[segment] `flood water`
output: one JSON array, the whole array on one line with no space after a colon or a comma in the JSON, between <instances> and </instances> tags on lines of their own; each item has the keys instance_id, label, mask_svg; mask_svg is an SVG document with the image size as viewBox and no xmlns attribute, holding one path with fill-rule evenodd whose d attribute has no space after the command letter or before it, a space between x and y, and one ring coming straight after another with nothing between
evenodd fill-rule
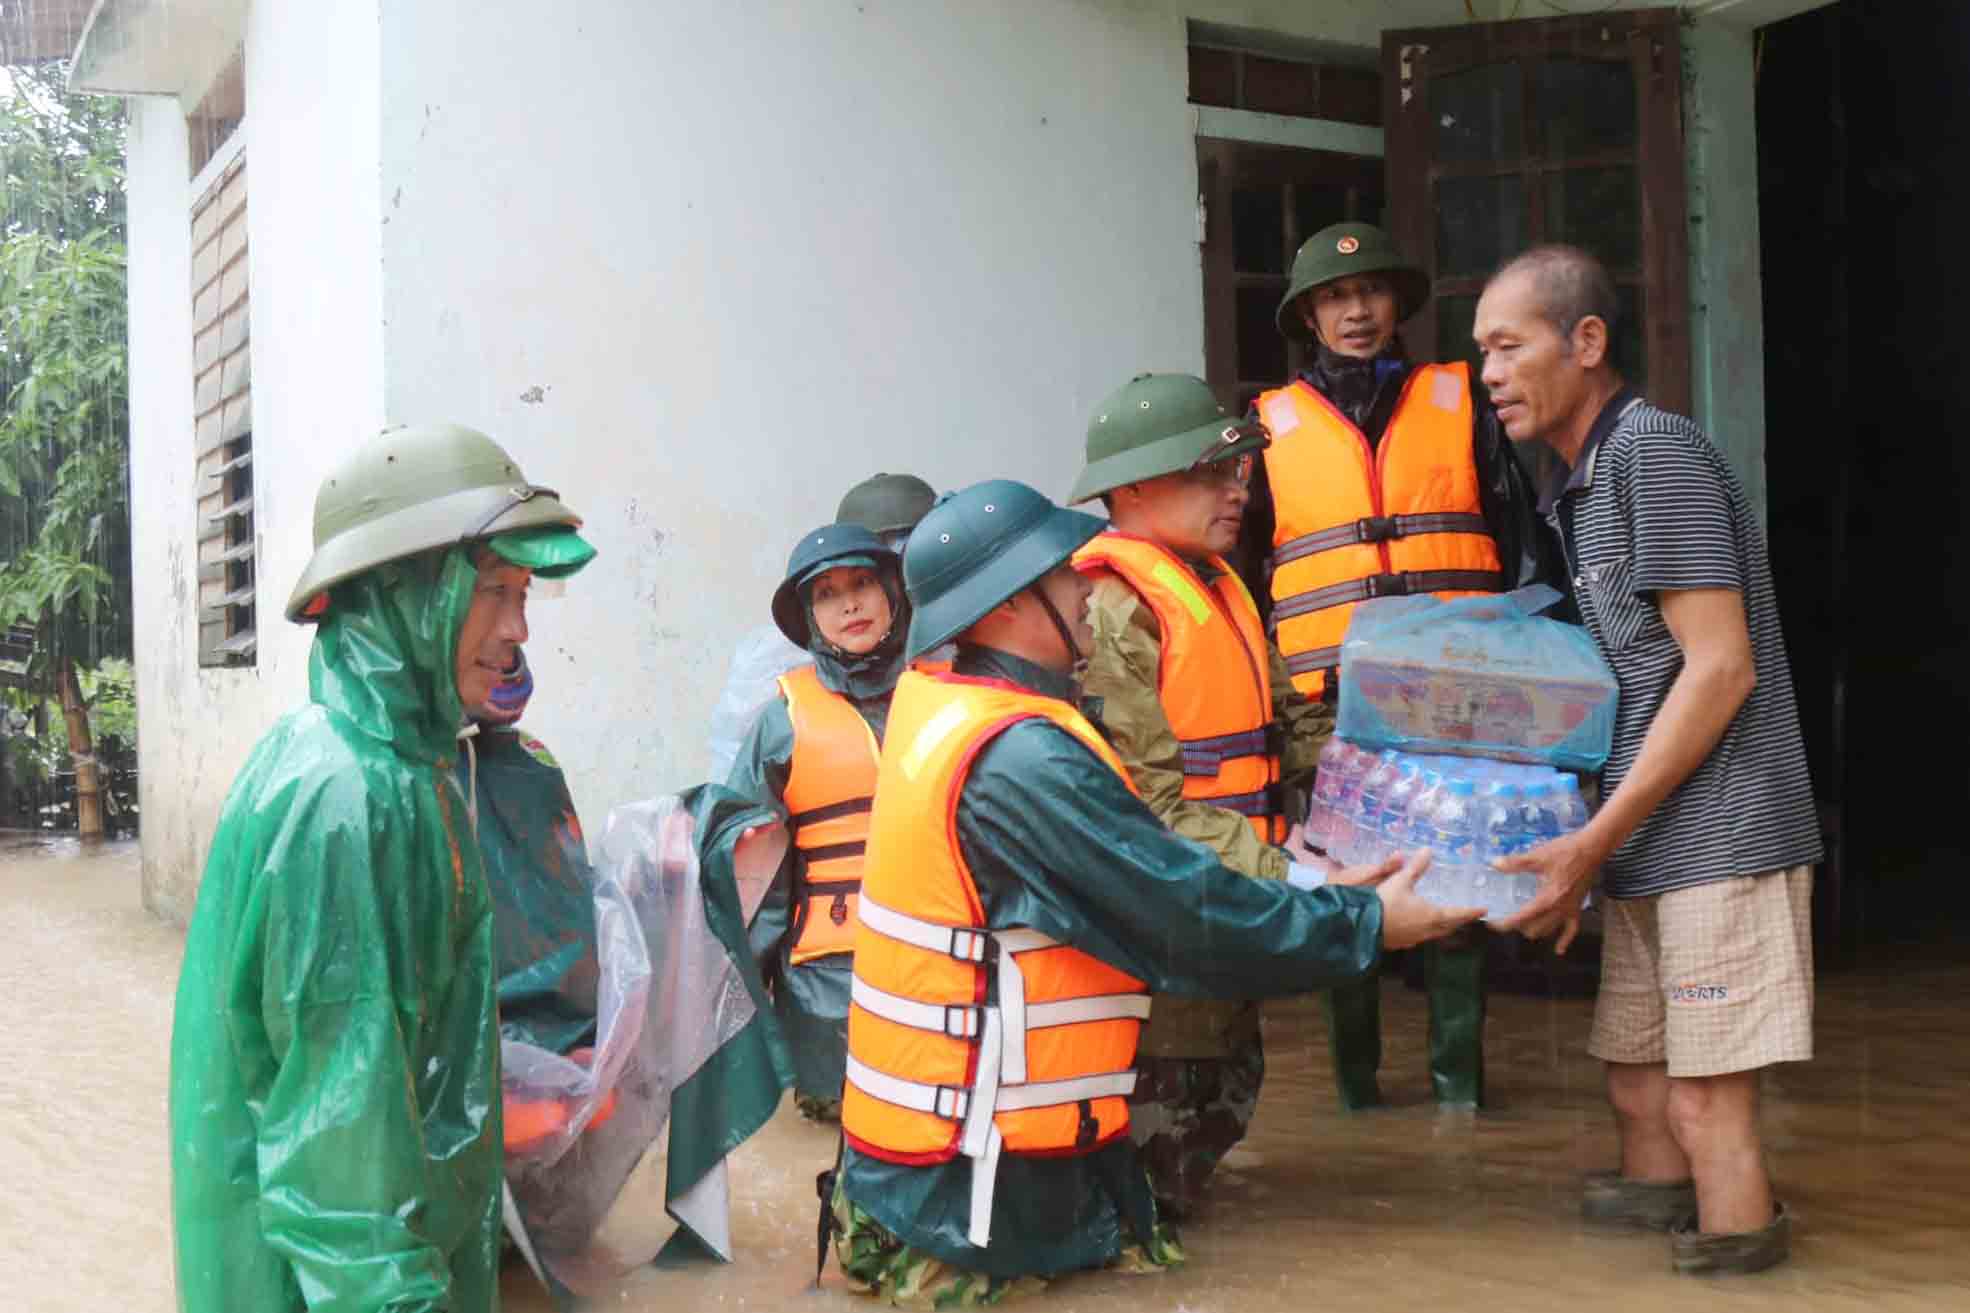
<instances>
[{"instance_id":1,"label":"flood water","mask_svg":"<svg viewBox=\"0 0 1970 1313\"><path fill-rule=\"evenodd\" d=\"M1598 1066L1583 1054L1590 1002L1494 996L1487 1044L1495 1109L1472 1122L1441 1121L1427 1097L1422 996L1384 981L1386 1110L1349 1117L1334 1109L1319 1007L1305 999L1274 1008L1267 1017L1269 1076L1253 1134L1222 1171L1208 1209L1184 1230L1190 1265L1156 1277L1089 1274L1065 1280L1027 1307L1076 1311L1483 1310L1960 1310L1970 1307L1970 1052L1962 1017L1970 966L1902 963L1830 976L1819 989L1818 1061L1770 1073L1765 1126L1779 1192L1795 1217L1794 1261L1765 1275L1714 1282L1671 1276L1662 1236L1589 1230L1575 1220L1579 1174L1612 1163L1614 1136L1600 1100ZM8 1307L52 1313L172 1309L165 1098L170 1012L183 936L141 910L134 843L95 849L0 835L0 993L10 1009L0 1061L0 1143L9 1155L0 1192L0 1284ZM833 1268L813 1292L814 1175L833 1153L833 1135L801 1122L789 1106L733 1159L735 1265L637 1273L593 1306L618 1310L739 1309L865 1310L875 1306L844 1291ZM522 1267L506 1270L505 1308L544 1313L553 1307Z\"/></svg>"}]
</instances>

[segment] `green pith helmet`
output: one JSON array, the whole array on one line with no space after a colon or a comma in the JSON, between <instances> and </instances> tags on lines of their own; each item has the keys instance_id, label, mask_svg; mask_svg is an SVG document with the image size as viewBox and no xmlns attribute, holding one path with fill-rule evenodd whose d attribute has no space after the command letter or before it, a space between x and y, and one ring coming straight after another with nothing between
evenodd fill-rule
<instances>
[{"instance_id":1,"label":"green pith helmet","mask_svg":"<svg viewBox=\"0 0 1970 1313\"><path fill-rule=\"evenodd\" d=\"M1124 485L1192 469L1266 447L1270 440L1262 426L1243 424L1229 417L1204 380L1181 374L1143 374L1131 381L1099 404L1086 432L1086 465L1067 500L1071 506Z\"/></svg>"},{"instance_id":2,"label":"green pith helmet","mask_svg":"<svg viewBox=\"0 0 1970 1313\"><path fill-rule=\"evenodd\" d=\"M904 655L910 662L956 637L997 606L1045 576L1105 527L1101 519L1058 507L1037 491L1016 481L992 479L940 498L912 533L902 559L905 587L914 612Z\"/></svg>"},{"instance_id":3,"label":"green pith helmet","mask_svg":"<svg viewBox=\"0 0 1970 1313\"><path fill-rule=\"evenodd\" d=\"M1296 303L1306 291L1321 284L1352 275L1379 273L1388 276L1395 291L1398 323L1405 320L1422 308L1431 295L1430 276L1419 266L1404 258L1390 237L1380 229L1365 223L1349 221L1327 226L1305 241L1294 256L1289 287L1276 310L1276 323L1283 336L1298 341L1312 341L1312 336Z\"/></svg>"},{"instance_id":4,"label":"green pith helmet","mask_svg":"<svg viewBox=\"0 0 1970 1313\"><path fill-rule=\"evenodd\" d=\"M291 620L301 620L313 601L331 587L377 565L450 544L483 538L504 559L552 578L574 573L595 553L574 531L582 521L552 490L531 485L505 450L485 434L454 424L388 428L348 456L323 483L316 497L313 528L314 552L288 600L284 613Z\"/></svg>"},{"instance_id":5,"label":"green pith helmet","mask_svg":"<svg viewBox=\"0 0 1970 1313\"><path fill-rule=\"evenodd\" d=\"M827 569L858 565L881 571L901 572L898 555L870 530L856 523L835 523L805 534L791 552L785 577L772 598L771 611L777 627L794 645L807 649L811 643L808 609L800 593L801 586Z\"/></svg>"},{"instance_id":6,"label":"green pith helmet","mask_svg":"<svg viewBox=\"0 0 1970 1313\"><path fill-rule=\"evenodd\" d=\"M906 534L921 520L936 500L936 492L927 482L913 475L879 473L851 488L842 499L835 518L840 523L861 525L877 535Z\"/></svg>"}]
</instances>

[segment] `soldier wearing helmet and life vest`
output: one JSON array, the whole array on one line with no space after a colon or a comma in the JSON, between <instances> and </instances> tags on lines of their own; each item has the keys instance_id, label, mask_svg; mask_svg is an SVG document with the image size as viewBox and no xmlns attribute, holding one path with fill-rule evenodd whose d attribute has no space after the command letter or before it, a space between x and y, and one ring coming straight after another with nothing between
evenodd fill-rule
<instances>
[{"instance_id":1,"label":"soldier wearing helmet and life vest","mask_svg":"<svg viewBox=\"0 0 1970 1313\"><path fill-rule=\"evenodd\" d=\"M1088 610L1093 639L1082 691L1102 700L1102 726L1140 797L1174 832L1212 848L1224 865L1257 879L1285 879L1293 862L1316 860L1290 836L1285 784L1308 778L1333 727L1330 708L1299 693L1264 630L1258 606L1226 558L1238 542L1253 463L1268 441L1262 426L1229 419L1205 382L1189 375L1140 375L1099 404L1087 427L1085 467L1069 498L1070 504L1100 497L1111 525L1077 552L1073 562L1093 583ZM1257 1000L1159 997L1139 1041L1130 1125L1163 1214L1181 1216L1193 1203L1219 1160L1242 1139L1255 1109L1265 1069Z\"/></svg>"},{"instance_id":2,"label":"soldier wearing helmet and life vest","mask_svg":"<svg viewBox=\"0 0 1970 1313\"><path fill-rule=\"evenodd\" d=\"M788 640L775 623L764 623L745 634L735 647L725 684L715 705L710 736L712 778L728 778L741 744L762 708L776 693L778 676L810 662L810 653ZM935 499L936 493L922 478L908 474L880 472L852 486L840 499L833 521L867 529L900 557L902 543Z\"/></svg>"},{"instance_id":3,"label":"soldier wearing helmet and life vest","mask_svg":"<svg viewBox=\"0 0 1970 1313\"><path fill-rule=\"evenodd\" d=\"M771 804L788 817L793 841L751 924L751 942L774 996L776 1014L794 1059L796 1104L808 1119L830 1123L839 1117L856 913L881 738L893 690L901 670L909 615L897 553L861 524L836 523L805 534L794 548L770 609L784 638L808 654L808 661L784 674L739 751L726 785L736 793Z\"/></svg>"},{"instance_id":4,"label":"soldier wearing helmet and life vest","mask_svg":"<svg viewBox=\"0 0 1970 1313\"><path fill-rule=\"evenodd\" d=\"M906 656L957 640L950 672L902 674L889 709L863 873L854 957L841 1159L829 1197L838 1257L851 1285L887 1300L991 1302L1060 1273L1118 1263L1154 1270L1181 1261L1127 1136L1136 1042L1152 993L1239 998L1303 992L1372 971L1382 951L1445 934L1479 914L1431 907L1412 888L1425 860L1302 880L1254 880L1222 864L1212 850L1171 832L1134 792L1126 766L1076 704L1075 671L1091 645L1085 610L1090 584L1070 560L1103 526L1013 481L988 481L941 500L911 534L903 565L913 612Z\"/></svg>"},{"instance_id":5,"label":"soldier wearing helmet and life vest","mask_svg":"<svg viewBox=\"0 0 1970 1313\"><path fill-rule=\"evenodd\" d=\"M1310 697L1334 700L1342 641L1355 605L1371 597L1427 593L1450 598L1563 577L1536 517L1536 499L1510 442L1465 362L1426 365L1409 360L1397 330L1432 294L1428 273L1403 257L1385 232L1350 220L1316 232L1299 249L1275 319L1282 334L1309 347L1305 365L1292 381L1257 397L1256 415L1272 437L1256 471L1242 540L1247 562L1264 562L1252 579L1295 685ZM1483 943L1475 931L1463 940L1428 949L1431 1083L1440 1105L1474 1108L1482 1103ZM1340 1099L1351 1110L1379 1104L1379 988L1372 978L1330 996L1330 1033Z\"/></svg>"}]
</instances>

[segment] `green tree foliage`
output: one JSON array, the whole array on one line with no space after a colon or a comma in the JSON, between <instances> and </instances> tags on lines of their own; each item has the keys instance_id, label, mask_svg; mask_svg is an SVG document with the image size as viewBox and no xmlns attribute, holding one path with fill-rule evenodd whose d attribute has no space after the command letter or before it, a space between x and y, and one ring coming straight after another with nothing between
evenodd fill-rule
<instances>
[{"instance_id":1,"label":"green tree foliage","mask_svg":"<svg viewBox=\"0 0 1970 1313\"><path fill-rule=\"evenodd\" d=\"M60 664L131 653L128 592L128 433L127 318L122 106L112 98L64 98L58 66L6 70L9 83L0 98L0 375L0 625L28 625L37 631L36 673L52 682Z\"/></svg>"},{"instance_id":2,"label":"green tree foliage","mask_svg":"<svg viewBox=\"0 0 1970 1313\"><path fill-rule=\"evenodd\" d=\"M33 631L33 655L24 680L32 690L59 698L75 768L78 824L85 835L102 832L89 700L77 667L131 653L128 508L128 394L123 109L115 99L65 97L60 65L0 70L0 350L0 629Z\"/></svg>"}]
</instances>

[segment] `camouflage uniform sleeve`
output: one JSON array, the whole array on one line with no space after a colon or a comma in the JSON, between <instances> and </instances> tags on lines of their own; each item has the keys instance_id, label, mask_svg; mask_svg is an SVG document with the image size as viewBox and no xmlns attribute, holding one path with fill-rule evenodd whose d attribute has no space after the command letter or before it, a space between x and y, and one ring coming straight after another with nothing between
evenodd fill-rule
<instances>
[{"instance_id":1,"label":"camouflage uniform sleeve","mask_svg":"<svg viewBox=\"0 0 1970 1313\"><path fill-rule=\"evenodd\" d=\"M1335 720L1332 708L1328 704L1307 698L1293 686L1282 656L1276 646L1268 643L1272 703L1275 719L1283 728L1282 777L1290 783L1309 785L1321 750L1334 732Z\"/></svg>"},{"instance_id":2,"label":"camouflage uniform sleeve","mask_svg":"<svg viewBox=\"0 0 1970 1313\"><path fill-rule=\"evenodd\" d=\"M1086 694L1103 698L1102 723L1146 805L1172 831L1210 847L1225 865L1253 878L1284 879L1289 861L1284 850L1261 840L1243 816L1227 809L1184 798L1181 747L1159 700L1160 633L1153 613L1123 581L1109 575L1096 580L1088 608L1095 639L1083 686Z\"/></svg>"}]
</instances>

